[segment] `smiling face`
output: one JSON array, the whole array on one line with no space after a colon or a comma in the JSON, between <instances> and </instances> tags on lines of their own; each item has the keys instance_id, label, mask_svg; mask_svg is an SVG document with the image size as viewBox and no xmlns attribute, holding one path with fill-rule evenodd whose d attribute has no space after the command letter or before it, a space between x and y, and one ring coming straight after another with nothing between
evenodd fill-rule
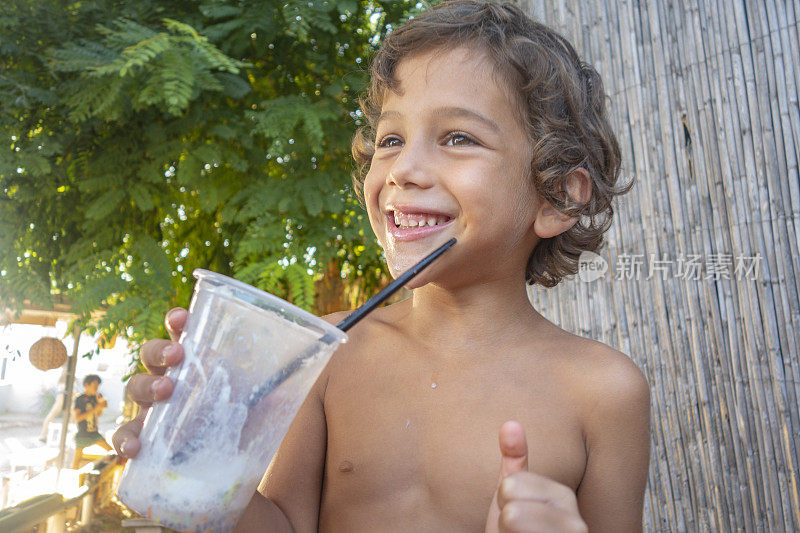
<instances>
[{"instance_id":1,"label":"smiling face","mask_svg":"<svg viewBox=\"0 0 800 533\"><path fill-rule=\"evenodd\" d=\"M386 94L376 128L375 151L363 185L366 206L373 229L385 251L390 272L396 277L450 238L457 237L458 243L431 267L412 282L411 288L433 281L478 282L504 276L518 276L522 281L527 260L538 239L532 230L538 199L529 176L531 149L517 106L493 73L488 58L462 47L451 51L421 54L404 59L397 66L396 77L400 81L399 94L390 91ZM463 265L443 271L448 266Z\"/></svg>"}]
</instances>

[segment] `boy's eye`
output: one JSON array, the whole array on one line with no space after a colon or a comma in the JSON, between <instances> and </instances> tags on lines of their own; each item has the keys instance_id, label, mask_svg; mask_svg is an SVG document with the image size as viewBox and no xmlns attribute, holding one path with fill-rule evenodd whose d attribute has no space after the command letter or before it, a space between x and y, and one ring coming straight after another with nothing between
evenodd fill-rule
<instances>
[{"instance_id":1,"label":"boy's eye","mask_svg":"<svg viewBox=\"0 0 800 533\"><path fill-rule=\"evenodd\" d=\"M465 146L472 145L477 143L472 137L465 133L461 132L451 132L445 137L446 145L453 146ZM382 148L387 148L391 147L402 146L402 141L398 137L392 136L386 136L379 140L376 146Z\"/></svg>"},{"instance_id":2,"label":"boy's eye","mask_svg":"<svg viewBox=\"0 0 800 533\"><path fill-rule=\"evenodd\" d=\"M460 132L452 132L446 136L447 145L458 146L464 146L472 144L477 144L472 137L464 133Z\"/></svg>"},{"instance_id":3,"label":"boy's eye","mask_svg":"<svg viewBox=\"0 0 800 533\"><path fill-rule=\"evenodd\" d=\"M380 140L377 144L378 147L388 147L399 146L394 142L400 143L400 140L396 137L390 136L386 136Z\"/></svg>"}]
</instances>

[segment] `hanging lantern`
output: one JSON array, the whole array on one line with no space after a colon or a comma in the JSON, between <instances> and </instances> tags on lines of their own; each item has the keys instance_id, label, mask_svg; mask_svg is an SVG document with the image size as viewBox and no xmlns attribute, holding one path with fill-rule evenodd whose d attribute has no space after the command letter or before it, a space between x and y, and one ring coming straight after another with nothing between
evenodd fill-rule
<instances>
[{"instance_id":1,"label":"hanging lantern","mask_svg":"<svg viewBox=\"0 0 800 533\"><path fill-rule=\"evenodd\" d=\"M67 350L60 339L52 337L43 337L31 346L29 353L29 358L32 364L37 368L41 370L47 370L59 368L67 361Z\"/></svg>"}]
</instances>

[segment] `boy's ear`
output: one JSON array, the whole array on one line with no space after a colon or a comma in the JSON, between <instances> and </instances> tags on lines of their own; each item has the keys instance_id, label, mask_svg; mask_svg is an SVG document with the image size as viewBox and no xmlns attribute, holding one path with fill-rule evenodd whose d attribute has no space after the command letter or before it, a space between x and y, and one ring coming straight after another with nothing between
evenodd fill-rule
<instances>
[{"instance_id":1,"label":"boy's ear","mask_svg":"<svg viewBox=\"0 0 800 533\"><path fill-rule=\"evenodd\" d=\"M574 225L579 219L565 215L551 206L549 202L541 198L534 224L534 230L537 236L543 239L553 237L566 231ZM590 200L591 192L591 179L587 170L583 168L577 168L566 178L565 183L567 193L572 200L582 203L586 203Z\"/></svg>"}]
</instances>

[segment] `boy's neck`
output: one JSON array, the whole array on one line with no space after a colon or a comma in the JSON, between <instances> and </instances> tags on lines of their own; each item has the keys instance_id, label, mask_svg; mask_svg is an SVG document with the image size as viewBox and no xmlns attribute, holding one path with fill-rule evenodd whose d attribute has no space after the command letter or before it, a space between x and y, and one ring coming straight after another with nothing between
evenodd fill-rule
<instances>
[{"instance_id":1,"label":"boy's neck","mask_svg":"<svg viewBox=\"0 0 800 533\"><path fill-rule=\"evenodd\" d=\"M410 334L419 339L425 339L426 343L448 345L457 348L461 345L473 348L483 345L496 345L530 332L532 327L540 327L550 323L533 308L529 300L524 280L514 277L475 284L453 290L430 284L414 289L410 311L405 324Z\"/></svg>"}]
</instances>

